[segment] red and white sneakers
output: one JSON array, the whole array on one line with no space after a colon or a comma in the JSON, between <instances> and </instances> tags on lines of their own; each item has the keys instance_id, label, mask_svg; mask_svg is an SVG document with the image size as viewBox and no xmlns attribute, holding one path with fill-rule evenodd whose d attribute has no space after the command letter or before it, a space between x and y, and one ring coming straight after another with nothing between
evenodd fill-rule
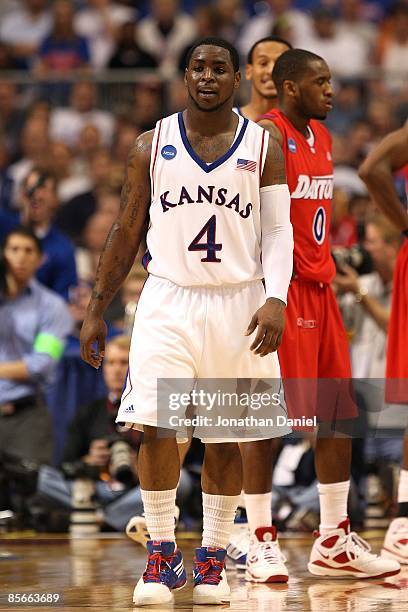
<instances>
[{"instance_id":1,"label":"red and white sneakers","mask_svg":"<svg viewBox=\"0 0 408 612\"><path fill-rule=\"evenodd\" d=\"M280 583L288 581L288 572L285 564L286 559L280 549L277 539L277 534L275 526L269 527L260 527L255 530L255 534L251 536L250 540L249 551L247 556L245 580L258 583Z\"/></svg>"},{"instance_id":2,"label":"red and white sneakers","mask_svg":"<svg viewBox=\"0 0 408 612\"><path fill-rule=\"evenodd\" d=\"M318 535L312 549L308 566L309 572L317 576L372 578L383 578L395 575L400 572L400 565L397 561L378 556L370 552L372 547L354 532L350 532L350 523L347 519L339 524L337 528L324 536Z\"/></svg>"},{"instance_id":3,"label":"red and white sneakers","mask_svg":"<svg viewBox=\"0 0 408 612\"><path fill-rule=\"evenodd\" d=\"M398 517L391 522L387 531L385 537L381 554L385 558L397 560L401 564L408 565L408 518L404 517Z\"/></svg>"}]
</instances>

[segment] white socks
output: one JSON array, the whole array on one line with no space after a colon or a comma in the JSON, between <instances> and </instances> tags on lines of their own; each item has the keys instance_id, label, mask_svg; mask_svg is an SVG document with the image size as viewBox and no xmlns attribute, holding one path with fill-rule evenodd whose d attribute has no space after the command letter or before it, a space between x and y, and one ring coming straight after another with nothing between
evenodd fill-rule
<instances>
[{"instance_id":1,"label":"white socks","mask_svg":"<svg viewBox=\"0 0 408 612\"><path fill-rule=\"evenodd\" d=\"M320 523L319 530L321 535L325 535L330 531L337 528L338 524L345 520L348 516L347 509L347 504L350 485L350 481L348 481L326 484L317 483L320 503Z\"/></svg>"},{"instance_id":2,"label":"white socks","mask_svg":"<svg viewBox=\"0 0 408 612\"><path fill-rule=\"evenodd\" d=\"M203 500L203 526L202 547L210 547L225 548L229 542L231 532L233 527L236 510L240 499L240 495L232 496L215 495L209 494L203 492L202 496Z\"/></svg>"},{"instance_id":3,"label":"white socks","mask_svg":"<svg viewBox=\"0 0 408 612\"><path fill-rule=\"evenodd\" d=\"M272 511L271 507L272 499L272 492L260 494L245 494L245 505L248 522L251 534L259 527L268 527L272 526Z\"/></svg>"},{"instance_id":4,"label":"white socks","mask_svg":"<svg viewBox=\"0 0 408 612\"><path fill-rule=\"evenodd\" d=\"M164 541L175 541L175 507L176 493L177 489L159 491L148 491L141 489L141 495L143 503L147 529L151 540Z\"/></svg>"},{"instance_id":5,"label":"white socks","mask_svg":"<svg viewBox=\"0 0 408 612\"><path fill-rule=\"evenodd\" d=\"M398 503L404 503L408 502L408 470L402 469L401 468L399 477L398 496Z\"/></svg>"}]
</instances>

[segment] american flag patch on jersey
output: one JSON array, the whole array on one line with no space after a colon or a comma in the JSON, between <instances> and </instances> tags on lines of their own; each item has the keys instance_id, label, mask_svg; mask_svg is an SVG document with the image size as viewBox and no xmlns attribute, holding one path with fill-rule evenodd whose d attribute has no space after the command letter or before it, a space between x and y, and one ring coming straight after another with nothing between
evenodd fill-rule
<instances>
[{"instance_id":1,"label":"american flag patch on jersey","mask_svg":"<svg viewBox=\"0 0 408 612\"><path fill-rule=\"evenodd\" d=\"M238 159L236 169L239 170L246 170L252 172L256 172L257 162L244 159Z\"/></svg>"}]
</instances>

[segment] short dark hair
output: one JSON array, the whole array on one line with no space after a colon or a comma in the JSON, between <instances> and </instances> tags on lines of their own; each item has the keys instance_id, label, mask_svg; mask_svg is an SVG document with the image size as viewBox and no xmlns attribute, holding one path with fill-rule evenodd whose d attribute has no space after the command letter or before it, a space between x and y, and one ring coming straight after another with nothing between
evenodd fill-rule
<instances>
[{"instance_id":1,"label":"short dark hair","mask_svg":"<svg viewBox=\"0 0 408 612\"><path fill-rule=\"evenodd\" d=\"M215 37L207 37L198 40L191 46L187 54L186 59L186 66L188 67L194 50L200 46L215 46L225 48L229 53L234 70L236 73L239 69L239 56L237 51L234 46L224 39Z\"/></svg>"},{"instance_id":2,"label":"short dark hair","mask_svg":"<svg viewBox=\"0 0 408 612\"><path fill-rule=\"evenodd\" d=\"M287 80L298 81L303 76L308 64L314 61L324 61L323 58L312 52L301 49L291 49L284 52L277 60L272 72L272 78L275 84L277 90L278 96L281 96L283 91L283 83Z\"/></svg>"},{"instance_id":3,"label":"short dark hair","mask_svg":"<svg viewBox=\"0 0 408 612\"><path fill-rule=\"evenodd\" d=\"M25 237L31 239L35 244L39 254L43 254L43 250L41 242L37 236L34 233L31 228L25 226L19 225L21 226L17 226L8 232L3 241L2 247L3 251L7 245L9 238L16 235Z\"/></svg>"},{"instance_id":4,"label":"short dark hair","mask_svg":"<svg viewBox=\"0 0 408 612\"><path fill-rule=\"evenodd\" d=\"M250 49L247 56L247 64L252 64L253 60L253 54L256 47L260 44L264 42L274 42L286 45L288 48L288 50L293 48L291 44L286 40L278 36L267 36L255 42Z\"/></svg>"}]
</instances>

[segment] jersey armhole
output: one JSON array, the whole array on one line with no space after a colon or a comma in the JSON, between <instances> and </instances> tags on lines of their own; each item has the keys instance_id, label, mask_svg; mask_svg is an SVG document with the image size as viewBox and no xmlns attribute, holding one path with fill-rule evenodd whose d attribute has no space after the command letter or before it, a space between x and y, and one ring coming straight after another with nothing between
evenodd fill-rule
<instances>
[{"instance_id":1,"label":"jersey armhole","mask_svg":"<svg viewBox=\"0 0 408 612\"><path fill-rule=\"evenodd\" d=\"M157 161L159 147L162 124L162 118L156 125L152 142L150 170L151 192L152 199L154 195L155 179L155 172Z\"/></svg>"}]
</instances>

